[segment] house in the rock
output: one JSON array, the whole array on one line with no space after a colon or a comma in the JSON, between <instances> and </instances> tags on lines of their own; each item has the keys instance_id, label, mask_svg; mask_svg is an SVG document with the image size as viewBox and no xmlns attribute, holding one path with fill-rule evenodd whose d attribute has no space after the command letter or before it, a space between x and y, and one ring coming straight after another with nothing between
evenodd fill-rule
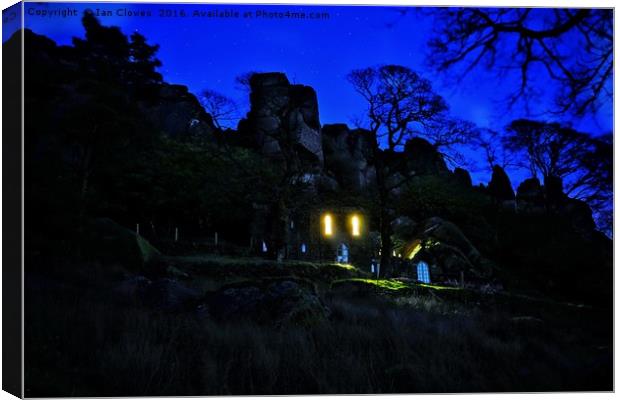
<instances>
[{"instance_id":1,"label":"house in the rock","mask_svg":"<svg viewBox=\"0 0 620 400\"><path fill-rule=\"evenodd\" d=\"M369 266L378 248L378 244L369 229L370 218L365 211L358 207L317 207L310 209L296 212L288 216L285 225L285 253L283 257L287 259L315 261L349 263ZM270 252L269 230L267 228L270 222L265 220L267 213L263 210L257 210L256 214L257 218L253 226L253 254L267 256Z\"/></svg>"},{"instance_id":2,"label":"house in the rock","mask_svg":"<svg viewBox=\"0 0 620 400\"><path fill-rule=\"evenodd\" d=\"M343 207L329 208L317 207L307 212L303 220L296 221L292 220L290 225L289 244L290 250L289 254L291 258L319 261L333 261L343 263L349 263L362 264L369 263L373 256L374 250L374 245L369 228L369 219L367 213L362 209L355 207Z\"/></svg>"}]
</instances>

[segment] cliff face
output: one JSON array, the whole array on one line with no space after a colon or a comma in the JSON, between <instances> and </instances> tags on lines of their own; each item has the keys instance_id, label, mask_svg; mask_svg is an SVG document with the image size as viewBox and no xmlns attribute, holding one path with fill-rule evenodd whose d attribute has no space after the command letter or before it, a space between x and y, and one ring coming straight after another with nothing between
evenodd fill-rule
<instances>
[{"instance_id":1,"label":"cliff face","mask_svg":"<svg viewBox=\"0 0 620 400\"><path fill-rule=\"evenodd\" d=\"M374 139L371 132L362 129L350 130L345 124L323 125L322 132L322 142L325 159L325 173L335 179L341 188L348 190L361 191L375 184L376 172L372 160L372 143Z\"/></svg>"},{"instance_id":2,"label":"cliff face","mask_svg":"<svg viewBox=\"0 0 620 400\"><path fill-rule=\"evenodd\" d=\"M250 81L251 93L250 98L251 108L245 119L240 121L238 129L240 134L245 138L247 143L256 148L262 153L272 158L284 158L293 150L303 159L314 166L321 167L323 163L323 152L321 140L320 125L316 93L311 87L300 85L291 85L285 75L281 73L254 74Z\"/></svg>"},{"instance_id":3,"label":"cliff face","mask_svg":"<svg viewBox=\"0 0 620 400\"><path fill-rule=\"evenodd\" d=\"M217 130L210 115L206 113L196 97L188 91L188 87L180 85L163 84L157 87L156 94L158 101L151 103L142 103L142 108L145 115L152 124L161 128L168 136L180 138L188 137L213 137Z\"/></svg>"}]
</instances>

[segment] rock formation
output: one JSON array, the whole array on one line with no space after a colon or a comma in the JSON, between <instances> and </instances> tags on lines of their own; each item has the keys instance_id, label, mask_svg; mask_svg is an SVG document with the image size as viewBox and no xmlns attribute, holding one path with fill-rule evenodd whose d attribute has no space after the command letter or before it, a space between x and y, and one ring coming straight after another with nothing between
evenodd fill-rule
<instances>
[{"instance_id":1,"label":"rock formation","mask_svg":"<svg viewBox=\"0 0 620 400\"><path fill-rule=\"evenodd\" d=\"M423 138L415 137L408 140L405 145L403 155L406 159L407 170L414 171L416 175L437 174L448 172L448 169L442 156L432 144Z\"/></svg>"},{"instance_id":2,"label":"rock formation","mask_svg":"<svg viewBox=\"0 0 620 400\"><path fill-rule=\"evenodd\" d=\"M258 149L265 155L276 158L287 157L282 153L294 149L306 161L317 166L321 166L323 162L323 156L317 100L315 90L308 86L298 85L291 85L285 75L281 73L259 73L252 76L250 80L251 94L250 99L251 109L244 120L240 121L238 130L252 146Z\"/></svg>"},{"instance_id":3,"label":"rock formation","mask_svg":"<svg viewBox=\"0 0 620 400\"><path fill-rule=\"evenodd\" d=\"M517 203L517 211L521 213L532 214L542 214L545 212L544 205L544 194L543 189L538 178L529 178L522 182L517 189L516 199Z\"/></svg>"},{"instance_id":4,"label":"rock formation","mask_svg":"<svg viewBox=\"0 0 620 400\"><path fill-rule=\"evenodd\" d=\"M212 138L217 130L213 123L212 117L206 113L196 97L188 91L187 86L163 84L158 89L158 102L154 104L142 104L143 111L147 118L156 126L161 127L164 132L170 136L179 138L190 137Z\"/></svg>"},{"instance_id":5,"label":"rock formation","mask_svg":"<svg viewBox=\"0 0 620 400\"><path fill-rule=\"evenodd\" d=\"M336 180L341 188L348 190L360 191L375 183L375 169L371 162L372 158L372 137L370 132L361 129L351 130L344 124L336 124L332 125L325 125L322 129L322 137L323 149L325 160L325 171L328 176L333 176Z\"/></svg>"},{"instance_id":6,"label":"rock formation","mask_svg":"<svg viewBox=\"0 0 620 400\"><path fill-rule=\"evenodd\" d=\"M472 185L472 180L470 175L468 171L462 168L458 167L456 168L455 168L453 172L454 176L459 183L463 186L467 187L471 187Z\"/></svg>"}]
</instances>

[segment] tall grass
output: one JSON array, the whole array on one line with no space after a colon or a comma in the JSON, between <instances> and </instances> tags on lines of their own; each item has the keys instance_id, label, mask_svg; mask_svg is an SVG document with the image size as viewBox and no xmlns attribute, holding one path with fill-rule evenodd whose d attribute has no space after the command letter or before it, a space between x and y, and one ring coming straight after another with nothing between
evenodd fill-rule
<instances>
[{"instance_id":1,"label":"tall grass","mask_svg":"<svg viewBox=\"0 0 620 400\"><path fill-rule=\"evenodd\" d=\"M246 319L219 323L197 313L166 314L118 303L104 290L95 291L58 284L33 285L31 278L26 297L26 396L98 396L355 393L604 390L612 389L611 330L599 323L605 317L586 309L548 310L533 306L529 315L511 313L501 308L479 309L447 303L433 297L408 297L394 301L377 297L348 297L333 291L323 299L331 311L331 319L311 327L290 326L282 328L255 324Z\"/></svg>"}]
</instances>

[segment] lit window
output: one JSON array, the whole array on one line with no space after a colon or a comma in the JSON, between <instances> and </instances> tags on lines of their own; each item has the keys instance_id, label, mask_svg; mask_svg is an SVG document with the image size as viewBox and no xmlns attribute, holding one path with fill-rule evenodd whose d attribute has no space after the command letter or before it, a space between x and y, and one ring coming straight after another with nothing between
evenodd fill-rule
<instances>
[{"instance_id":1,"label":"lit window","mask_svg":"<svg viewBox=\"0 0 620 400\"><path fill-rule=\"evenodd\" d=\"M305 243L301 245L301 251L302 253L306 253L307 250L306 245Z\"/></svg>"},{"instance_id":2,"label":"lit window","mask_svg":"<svg viewBox=\"0 0 620 400\"><path fill-rule=\"evenodd\" d=\"M360 220L358 216L354 215L351 220L352 230L352 235L355 236L360 236Z\"/></svg>"},{"instance_id":3,"label":"lit window","mask_svg":"<svg viewBox=\"0 0 620 400\"><path fill-rule=\"evenodd\" d=\"M324 232L325 236L329 236L333 235L333 221L331 215L325 215L323 221L324 219Z\"/></svg>"},{"instance_id":4,"label":"lit window","mask_svg":"<svg viewBox=\"0 0 620 400\"><path fill-rule=\"evenodd\" d=\"M262 251L266 253L268 250L267 245L263 240L262 245Z\"/></svg>"},{"instance_id":5,"label":"lit window","mask_svg":"<svg viewBox=\"0 0 620 400\"><path fill-rule=\"evenodd\" d=\"M425 261L420 261L417 266L417 280L427 284L431 283L428 265Z\"/></svg>"}]
</instances>

